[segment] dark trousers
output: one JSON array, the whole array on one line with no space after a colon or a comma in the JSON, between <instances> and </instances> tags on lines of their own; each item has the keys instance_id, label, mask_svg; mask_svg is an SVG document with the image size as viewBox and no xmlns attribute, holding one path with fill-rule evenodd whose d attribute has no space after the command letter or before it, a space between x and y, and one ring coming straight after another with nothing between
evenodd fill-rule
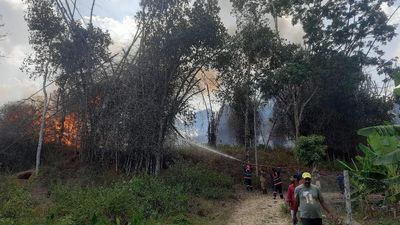
<instances>
[{"instance_id":1,"label":"dark trousers","mask_svg":"<svg viewBox=\"0 0 400 225\"><path fill-rule=\"evenodd\" d=\"M249 192L250 191L253 189L251 177L250 179L246 178L244 180L245 186L246 184L246 188Z\"/></svg>"},{"instance_id":2,"label":"dark trousers","mask_svg":"<svg viewBox=\"0 0 400 225\"><path fill-rule=\"evenodd\" d=\"M311 219L307 218L301 218L302 225L322 225L322 218L315 218Z\"/></svg>"},{"instance_id":3,"label":"dark trousers","mask_svg":"<svg viewBox=\"0 0 400 225\"><path fill-rule=\"evenodd\" d=\"M282 187L281 183L280 185L274 185L273 190L273 195L275 198L278 193L279 193L281 199L283 199Z\"/></svg>"}]
</instances>

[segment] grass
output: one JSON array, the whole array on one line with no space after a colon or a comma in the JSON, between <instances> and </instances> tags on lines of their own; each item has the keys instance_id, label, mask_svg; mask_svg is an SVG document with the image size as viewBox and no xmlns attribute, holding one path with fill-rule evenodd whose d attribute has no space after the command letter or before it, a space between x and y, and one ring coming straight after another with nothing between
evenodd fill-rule
<instances>
[{"instance_id":1,"label":"grass","mask_svg":"<svg viewBox=\"0 0 400 225\"><path fill-rule=\"evenodd\" d=\"M9 177L0 177L3 182L0 185L0 225L31 225L35 224L52 225L99 225L108 224L113 225L128 224L132 225L141 224L189 224L193 225L226 224L235 204L235 193L237 187L242 188L242 163L207 152L194 149L182 149L168 153L171 161L167 170L163 171L159 178L143 175L135 177L119 174L110 169L84 166L78 163L66 164L53 162L42 168L40 176L26 183L19 184ZM284 165L295 168L300 166L293 156L293 152L287 150L283 151L270 150L266 151L260 150L258 163L271 166ZM244 159L243 148L225 146L218 146L219 150L240 159ZM289 169L283 171L282 177L286 179L293 172ZM39 188L44 190L42 194L35 194ZM258 184L258 178L254 177L254 183Z\"/></svg>"},{"instance_id":2,"label":"grass","mask_svg":"<svg viewBox=\"0 0 400 225\"><path fill-rule=\"evenodd\" d=\"M232 207L224 204L234 195L234 183L232 178L214 170L198 164L179 162L165 172L159 177L144 175L133 177L119 176L112 172L102 171L93 172L93 168L79 168L74 171L64 170L60 171L56 168L43 168L40 176L22 184L18 184L11 177L2 177L3 181L0 185L0 225L32 225L36 224L51 225L89 225L150 224L222 224L227 218L228 212ZM41 196L34 195L35 190L40 187L48 190ZM59 179L60 175L64 179ZM75 172L75 175L69 174Z\"/></svg>"},{"instance_id":3,"label":"grass","mask_svg":"<svg viewBox=\"0 0 400 225\"><path fill-rule=\"evenodd\" d=\"M353 215L353 218L360 223L364 225L398 225L399 223L399 219L394 218L393 215L387 215L386 213L378 212L370 213L368 217L369 218L363 218L363 216L361 213L357 212L356 211Z\"/></svg>"}]
</instances>

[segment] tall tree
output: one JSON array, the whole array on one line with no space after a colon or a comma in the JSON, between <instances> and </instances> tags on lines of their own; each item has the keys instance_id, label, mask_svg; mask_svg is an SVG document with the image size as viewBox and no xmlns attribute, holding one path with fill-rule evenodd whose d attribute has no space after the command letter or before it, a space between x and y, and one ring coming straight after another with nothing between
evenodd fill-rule
<instances>
[{"instance_id":1,"label":"tall tree","mask_svg":"<svg viewBox=\"0 0 400 225\"><path fill-rule=\"evenodd\" d=\"M297 141L300 134L300 130L304 115L305 109L316 94L319 86L315 85L319 75L311 65L308 52L296 46L292 45L293 46L288 45L286 50L292 52L292 55L287 58L285 64L281 67L273 71L264 71L269 75L262 81L263 91L266 98L274 98L277 106L283 109L293 122L294 131L292 133Z\"/></svg>"},{"instance_id":2,"label":"tall tree","mask_svg":"<svg viewBox=\"0 0 400 225\"><path fill-rule=\"evenodd\" d=\"M394 2L390 0L384 1L375 0L367 1L324 1L320 0L302 1L277 1L255 0L249 1L233 0L234 7L248 20L252 18L262 21L268 21L268 13L278 17L283 16L291 16L293 24L300 24L304 31L303 61L294 63L291 56L285 58L287 63L275 70L267 70L271 73L264 81L264 93L278 101L274 108L278 112L287 112L285 117L279 117L282 121L277 124L287 123L290 135L297 137L303 133L309 134L322 132L321 129L307 129L316 124L323 124L327 121L337 121L336 126L345 116L345 112L340 104L330 104L340 101L361 115L369 122L391 118L388 114L366 109L361 106L361 102L373 102L380 105L382 109L390 108L390 98L383 99L371 89L371 75L361 71L368 66L376 66L379 74L386 73L393 65L393 60L384 60L381 46L387 44L395 35L395 27L388 22L393 15L386 15L382 9L383 3L392 6ZM327 141L331 146L334 142L333 133L339 134L342 127L335 130L327 128L330 133L327 137ZM324 108L330 108L331 114L327 112L326 117L314 115ZM354 127L361 123L362 119L349 121L353 125L345 124L340 126ZM356 134L350 134L347 139L351 143ZM351 149L352 144L347 144L344 149ZM336 85L330 84L326 81L333 81ZM333 110L339 115L332 114ZM348 104L343 102L349 100ZM352 98L353 103L349 103ZM313 118L312 123L309 118Z\"/></svg>"},{"instance_id":3,"label":"tall tree","mask_svg":"<svg viewBox=\"0 0 400 225\"><path fill-rule=\"evenodd\" d=\"M112 93L117 96L105 105L105 109L111 111L109 117L119 122L107 127L114 135L105 140L105 146L115 148L122 145L123 149L119 153L119 164L126 171L146 171L150 173L158 174L162 166L165 153L164 145L165 141L174 131L174 122L177 117L191 117L190 109L188 103L192 96L202 91L198 86L200 81L198 75L202 69L207 69L217 54L216 50L222 45L225 30L218 16L219 8L216 0L198 0L192 3L188 1L166 1L142 0L141 9L136 18L143 26L140 36L139 49L122 69L120 81L116 83L121 85L120 90ZM112 137L120 137L118 140Z\"/></svg>"},{"instance_id":4,"label":"tall tree","mask_svg":"<svg viewBox=\"0 0 400 225\"><path fill-rule=\"evenodd\" d=\"M260 81L264 79L266 75L265 71L276 69L283 61L282 54L276 49L280 49L280 41L278 36L262 21L246 19L239 27L239 29L235 35L230 38L229 44L218 58L219 70L221 74L219 78L223 90L220 95L227 100L237 114L243 121L243 138L238 139L248 148L252 136L249 130L253 130L251 115L253 110L252 102L256 103L255 98L260 91Z\"/></svg>"},{"instance_id":5,"label":"tall tree","mask_svg":"<svg viewBox=\"0 0 400 225\"><path fill-rule=\"evenodd\" d=\"M55 62L54 57L54 46L60 39L59 31L64 28L58 23L60 21L55 13L53 13L52 4L48 1L43 1L27 0L28 7L26 21L27 21L30 32L29 40L35 52L25 59L23 68L34 78L41 77L43 78L43 84L42 89L44 96L44 100L41 119L38 144L37 148L35 172L37 174L39 173L39 169L41 158L41 153L42 149L48 103L48 98L46 89L48 80L52 79L56 72L58 66ZM42 27L47 27L46 32L42 32Z\"/></svg>"}]
</instances>

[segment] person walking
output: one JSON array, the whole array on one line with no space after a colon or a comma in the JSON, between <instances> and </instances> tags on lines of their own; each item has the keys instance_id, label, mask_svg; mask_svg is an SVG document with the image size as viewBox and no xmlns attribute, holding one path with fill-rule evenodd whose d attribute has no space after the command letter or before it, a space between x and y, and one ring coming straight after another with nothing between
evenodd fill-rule
<instances>
[{"instance_id":1,"label":"person walking","mask_svg":"<svg viewBox=\"0 0 400 225\"><path fill-rule=\"evenodd\" d=\"M302 225L322 225L322 216L321 207L331 216L336 219L336 215L333 214L327 206L321 192L316 185L311 184L311 174L307 172L303 172L302 176L304 183L295 188L295 202L293 222L295 224L298 222L297 215L296 216L298 209L300 212L300 218Z\"/></svg>"},{"instance_id":2,"label":"person walking","mask_svg":"<svg viewBox=\"0 0 400 225\"><path fill-rule=\"evenodd\" d=\"M246 164L244 167L244 184L246 185L246 189L247 191L251 191L253 190L252 181L252 168L250 164Z\"/></svg>"},{"instance_id":3,"label":"person walking","mask_svg":"<svg viewBox=\"0 0 400 225\"><path fill-rule=\"evenodd\" d=\"M282 186L283 183L280 176L280 171L275 168L272 168L272 173L273 189L273 196L275 200L278 193L279 193L281 199L283 199Z\"/></svg>"},{"instance_id":4,"label":"person walking","mask_svg":"<svg viewBox=\"0 0 400 225\"><path fill-rule=\"evenodd\" d=\"M294 176L290 177L290 184L288 187L287 196L286 200L288 204L290 210L292 221L295 215L294 214L294 213L296 201L295 200L295 188L297 187L299 179L298 180L298 175L292 175ZM296 223L293 224L296 225Z\"/></svg>"}]
</instances>

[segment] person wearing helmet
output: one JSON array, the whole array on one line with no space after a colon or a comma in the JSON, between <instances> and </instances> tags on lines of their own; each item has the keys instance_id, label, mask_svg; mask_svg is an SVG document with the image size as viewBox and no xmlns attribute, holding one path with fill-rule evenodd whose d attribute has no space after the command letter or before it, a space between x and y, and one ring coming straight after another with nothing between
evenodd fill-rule
<instances>
[{"instance_id":1,"label":"person wearing helmet","mask_svg":"<svg viewBox=\"0 0 400 225\"><path fill-rule=\"evenodd\" d=\"M322 216L321 207L331 216L336 219L336 217L329 209L326 204L319 188L311 183L311 174L307 172L303 172L302 176L304 183L295 188L295 199L296 203L294 209L294 213L293 222L295 225L298 221L296 214L297 214L297 211L300 211L300 219L303 225L322 225Z\"/></svg>"}]
</instances>

